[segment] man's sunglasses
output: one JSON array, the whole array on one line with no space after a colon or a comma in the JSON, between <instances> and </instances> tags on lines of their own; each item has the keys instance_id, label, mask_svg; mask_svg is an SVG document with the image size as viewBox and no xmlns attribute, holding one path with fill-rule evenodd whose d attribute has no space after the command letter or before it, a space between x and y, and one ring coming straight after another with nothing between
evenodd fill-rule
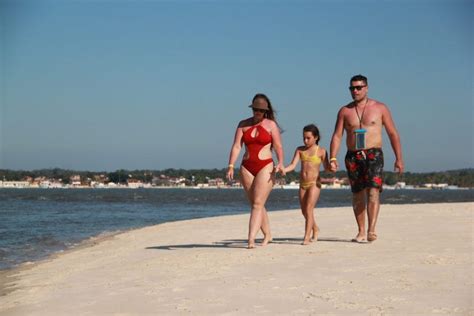
<instances>
[{"instance_id":1,"label":"man's sunglasses","mask_svg":"<svg viewBox=\"0 0 474 316\"><path fill-rule=\"evenodd\" d=\"M268 111L264 109L252 108L253 112L265 113Z\"/></svg>"},{"instance_id":2,"label":"man's sunglasses","mask_svg":"<svg viewBox=\"0 0 474 316\"><path fill-rule=\"evenodd\" d=\"M359 91L363 88L367 86L365 85L362 85L358 86L350 86L349 89L350 91L354 91L355 90Z\"/></svg>"}]
</instances>

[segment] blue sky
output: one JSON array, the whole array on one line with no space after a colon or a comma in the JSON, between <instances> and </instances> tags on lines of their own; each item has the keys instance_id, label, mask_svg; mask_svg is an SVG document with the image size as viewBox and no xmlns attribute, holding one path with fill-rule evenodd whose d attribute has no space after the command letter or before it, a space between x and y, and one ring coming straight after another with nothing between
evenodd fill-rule
<instances>
[{"instance_id":1,"label":"blue sky","mask_svg":"<svg viewBox=\"0 0 474 316\"><path fill-rule=\"evenodd\" d=\"M328 147L338 109L351 100L348 88L350 76L361 73L369 78L369 96L388 104L401 136L407 172L421 172L473 167L473 61L472 41L473 1L465 1L144 1L37 1L0 1L0 125L0 168L18 169L61 168L88 170L191 168L224 168L227 164L229 152L237 122L251 115L248 105L255 93L262 92L268 95L277 111L278 122L285 131L282 135L287 164L291 159L295 147L302 144L301 130L304 125L315 122L321 129L323 146ZM392 171L394 159L389 142L385 137L386 169Z\"/></svg>"}]
</instances>

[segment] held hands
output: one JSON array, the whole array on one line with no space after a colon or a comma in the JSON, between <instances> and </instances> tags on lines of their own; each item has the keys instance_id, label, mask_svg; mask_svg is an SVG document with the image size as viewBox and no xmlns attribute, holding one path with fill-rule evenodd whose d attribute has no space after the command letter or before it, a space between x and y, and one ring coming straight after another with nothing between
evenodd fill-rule
<instances>
[{"instance_id":1,"label":"held hands","mask_svg":"<svg viewBox=\"0 0 474 316\"><path fill-rule=\"evenodd\" d=\"M285 169L282 163L278 163L274 168L274 172L277 173L279 172L282 176L285 176L286 172L285 173Z\"/></svg>"}]
</instances>

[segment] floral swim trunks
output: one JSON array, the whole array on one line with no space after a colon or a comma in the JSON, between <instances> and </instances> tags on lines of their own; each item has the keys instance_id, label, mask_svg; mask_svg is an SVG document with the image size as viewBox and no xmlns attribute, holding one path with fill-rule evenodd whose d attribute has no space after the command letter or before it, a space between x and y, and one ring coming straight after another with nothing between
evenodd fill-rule
<instances>
[{"instance_id":1,"label":"floral swim trunks","mask_svg":"<svg viewBox=\"0 0 474 316\"><path fill-rule=\"evenodd\" d=\"M366 188L378 188L382 192L383 176L383 170L384 162L382 148L371 148L367 149L354 151L348 151L345 157L345 163L352 191L354 193L360 192Z\"/></svg>"}]
</instances>

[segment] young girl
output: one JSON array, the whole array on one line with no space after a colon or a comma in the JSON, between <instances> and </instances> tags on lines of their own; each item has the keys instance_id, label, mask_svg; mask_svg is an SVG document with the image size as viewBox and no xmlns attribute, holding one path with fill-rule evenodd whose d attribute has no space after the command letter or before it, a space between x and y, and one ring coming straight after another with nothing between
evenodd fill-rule
<instances>
[{"instance_id":1,"label":"young girl","mask_svg":"<svg viewBox=\"0 0 474 316\"><path fill-rule=\"evenodd\" d=\"M299 192L299 199L303 215L305 218L305 232L303 245L307 245L312 241L317 240L319 229L314 218L314 209L320 194L321 185L319 175L320 164L323 163L324 169L328 171L330 167L327 156L327 152L324 148L320 148L318 144L320 139L319 129L313 124L303 127L303 136L304 146L297 147L292 161L284 170L285 173L294 170L301 159L300 187Z\"/></svg>"}]
</instances>

